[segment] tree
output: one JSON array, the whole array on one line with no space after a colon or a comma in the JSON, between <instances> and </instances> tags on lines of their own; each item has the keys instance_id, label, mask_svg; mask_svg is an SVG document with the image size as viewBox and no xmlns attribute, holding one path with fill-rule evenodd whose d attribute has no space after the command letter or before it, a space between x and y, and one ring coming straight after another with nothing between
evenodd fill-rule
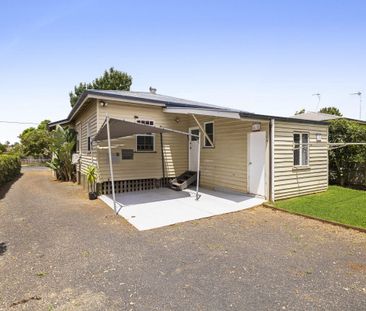
<instances>
[{"instance_id":1,"label":"tree","mask_svg":"<svg viewBox=\"0 0 366 311\"><path fill-rule=\"evenodd\" d=\"M50 121L48 120L44 120L39 124L37 128L31 127L24 130L19 136L22 147L22 151L25 156L32 156L37 158L40 157L44 157L46 158L51 156L50 149L51 137L49 132L47 126Z\"/></svg>"},{"instance_id":2,"label":"tree","mask_svg":"<svg viewBox=\"0 0 366 311\"><path fill-rule=\"evenodd\" d=\"M335 107L324 107L319 110L320 113L324 113L338 116L343 116L339 109Z\"/></svg>"},{"instance_id":3,"label":"tree","mask_svg":"<svg viewBox=\"0 0 366 311\"><path fill-rule=\"evenodd\" d=\"M72 107L74 106L83 92L88 89L113 90L124 90L129 91L132 83L132 77L126 73L121 71L115 70L112 66L109 70L105 70L102 76L94 80L90 83L86 83L82 82L78 85L74 87L74 90L69 93L70 99L70 103Z\"/></svg>"},{"instance_id":4,"label":"tree","mask_svg":"<svg viewBox=\"0 0 366 311\"><path fill-rule=\"evenodd\" d=\"M300 110L295 112L295 115L304 114L305 113L305 109L304 108Z\"/></svg>"},{"instance_id":5,"label":"tree","mask_svg":"<svg viewBox=\"0 0 366 311\"><path fill-rule=\"evenodd\" d=\"M7 151L7 147L6 144L4 144L0 143L0 154L5 153Z\"/></svg>"}]
</instances>

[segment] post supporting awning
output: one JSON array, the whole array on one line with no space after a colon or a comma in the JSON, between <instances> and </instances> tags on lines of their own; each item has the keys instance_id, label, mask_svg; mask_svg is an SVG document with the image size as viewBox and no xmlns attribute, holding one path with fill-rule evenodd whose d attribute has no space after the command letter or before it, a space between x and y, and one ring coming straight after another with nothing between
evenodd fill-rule
<instances>
[{"instance_id":1,"label":"post supporting awning","mask_svg":"<svg viewBox=\"0 0 366 311\"><path fill-rule=\"evenodd\" d=\"M106 126L108 145L109 164L110 171L110 175L112 187L112 191L113 205L114 211L117 215L116 200L115 196L114 177L113 167L112 158L111 142L110 127L110 119L108 115L106 118Z\"/></svg>"}]
</instances>

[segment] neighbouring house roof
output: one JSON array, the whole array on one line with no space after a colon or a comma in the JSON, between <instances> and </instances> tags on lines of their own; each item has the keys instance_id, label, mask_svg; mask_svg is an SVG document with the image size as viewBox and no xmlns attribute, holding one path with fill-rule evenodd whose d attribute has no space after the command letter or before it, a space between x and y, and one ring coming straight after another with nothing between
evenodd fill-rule
<instances>
[{"instance_id":1,"label":"neighbouring house roof","mask_svg":"<svg viewBox=\"0 0 366 311\"><path fill-rule=\"evenodd\" d=\"M366 121L355 119L349 118L342 116L338 116L325 113L317 112L306 112L296 115L295 115L291 117L297 119L301 120L318 121L329 121L337 119L344 119L357 122L364 124L366 124Z\"/></svg>"},{"instance_id":2,"label":"neighbouring house roof","mask_svg":"<svg viewBox=\"0 0 366 311\"><path fill-rule=\"evenodd\" d=\"M189 113L193 110L199 114L219 116L220 112L224 116L230 117L237 116L237 118L249 118L263 120L268 120L273 118L278 120L291 122L312 123L322 123L317 120L302 119L291 117L282 117L267 115L257 114L245 111L214 105L212 105L196 101L189 100L148 92L125 91L111 90L86 90L80 97L66 119L59 121L49 123L50 128L54 127L58 124L65 124L72 121L82 106L86 104L87 100L91 98L108 100L125 101L137 104L160 106L166 109L167 112L173 112L175 108L177 113Z\"/></svg>"},{"instance_id":3,"label":"neighbouring house roof","mask_svg":"<svg viewBox=\"0 0 366 311\"><path fill-rule=\"evenodd\" d=\"M343 117L319 112L306 112L304 113L298 114L293 116L293 118L298 119L304 120L321 121L327 121L335 119L339 119Z\"/></svg>"}]
</instances>

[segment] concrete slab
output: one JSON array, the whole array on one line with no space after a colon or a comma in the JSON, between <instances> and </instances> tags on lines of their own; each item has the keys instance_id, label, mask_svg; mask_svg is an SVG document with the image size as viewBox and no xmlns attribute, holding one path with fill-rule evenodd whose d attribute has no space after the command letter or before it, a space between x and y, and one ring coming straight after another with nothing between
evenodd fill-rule
<instances>
[{"instance_id":1,"label":"concrete slab","mask_svg":"<svg viewBox=\"0 0 366 311\"><path fill-rule=\"evenodd\" d=\"M204 218L242 210L254 207L262 204L265 200L260 198L208 190L205 189L200 191L201 196L198 202L195 198L195 191L191 189L187 189L183 191L176 191L166 188L162 188L153 190L116 194L118 213L139 230L147 230L166 226L182 222ZM102 195L99 198L113 209L113 201L111 195Z\"/></svg>"}]
</instances>

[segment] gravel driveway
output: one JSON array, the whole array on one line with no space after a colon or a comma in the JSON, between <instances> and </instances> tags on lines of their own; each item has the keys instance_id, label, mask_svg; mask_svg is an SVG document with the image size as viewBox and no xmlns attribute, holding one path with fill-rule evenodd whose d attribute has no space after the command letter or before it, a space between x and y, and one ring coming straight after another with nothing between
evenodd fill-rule
<instances>
[{"instance_id":1,"label":"gravel driveway","mask_svg":"<svg viewBox=\"0 0 366 311\"><path fill-rule=\"evenodd\" d=\"M91 202L76 184L55 182L47 170L33 169L24 171L23 176L14 183L6 193L0 193L0 310L366 310L366 234L333 226L264 208L258 208L148 231L139 232L120 217L114 216L111 209L99 201Z\"/></svg>"}]
</instances>

